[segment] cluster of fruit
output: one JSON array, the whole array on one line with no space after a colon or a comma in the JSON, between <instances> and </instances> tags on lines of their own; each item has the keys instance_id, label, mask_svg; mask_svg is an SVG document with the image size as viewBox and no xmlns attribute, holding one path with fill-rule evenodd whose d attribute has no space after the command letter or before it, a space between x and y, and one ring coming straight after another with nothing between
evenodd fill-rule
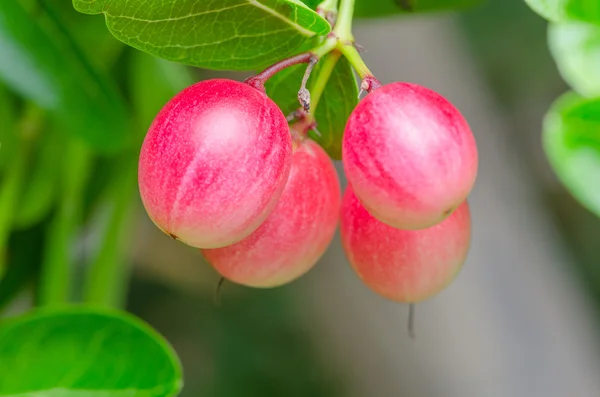
<instances>
[{"instance_id":1,"label":"cluster of fruit","mask_svg":"<svg viewBox=\"0 0 600 397\"><path fill-rule=\"evenodd\" d=\"M308 138L302 128L291 127L277 105L262 91L248 84L224 79L201 81L179 93L157 115L146 136L139 159L139 186L145 208L156 225L172 237L199 249L207 260L224 278L240 284L256 287L274 287L293 281L314 266L332 240L340 219L342 242L350 263L364 282L383 296L397 301L414 303L434 295L452 280L465 260L470 240L470 217L466 199L474 183L477 171L477 150L473 136L465 120L449 102L431 90L413 84L395 83L376 88L359 103L348 120L343 137L343 165L349 184L343 199L336 171L331 160L322 148Z\"/></svg>"}]
</instances>

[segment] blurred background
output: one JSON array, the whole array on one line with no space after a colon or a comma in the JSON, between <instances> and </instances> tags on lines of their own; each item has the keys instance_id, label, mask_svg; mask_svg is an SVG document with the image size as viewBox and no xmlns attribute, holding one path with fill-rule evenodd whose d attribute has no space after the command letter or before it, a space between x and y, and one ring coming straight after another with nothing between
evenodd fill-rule
<instances>
[{"instance_id":1,"label":"blurred background","mask_svg":"<svg viewBox=\"0 0 600 397\"><path fill-rule=\"evenodd\" d=\"M0 268L5 275L0 283L0 302L5 316L17 313L56 291L32 292L32 286L46 267L59 262L83 286L83 270L109 266L113 274L130 274L130 285L114 285L119 303L154 326L172 343L183 361L185 386L182 396L454 397L600 396L600 221L576 203L554 177L540 147L541 121L552 100L567 90L549 54L546 42L546 24L520 0L487 0L484 5L459 14L433 14L356 21L355 36L371 69L383 82L410 81L430 87L450 99L468 119L480 147L480 174L471 198L474 234L470 256L458 280L437 297L417 306L415 341L406 332L407 307L384 300L363 286L346 263L338 237L314 270L289 286L271 290L255 290L224 283L220 306L214 305L213 294L219 277L195 250L169 239L151 224L140 204L136 180L136 160L142 138L154 115L177 91L197 80L221 75L242 80L247 74L203 71L160 60L121 44L108 33L102 17L77 14L69 1L19 1L27 7L27 14L19 13L9 0L0 3L0 99ZM99 131L93 120L111 119L115 127ZM45 63L46 74L31 73L30 65ZM23 98L36 97L52 115ZM22 31L19 47L8 37ZM65 57L52 58L50 49L58 49Z\"/></svg>"}]
</instances>

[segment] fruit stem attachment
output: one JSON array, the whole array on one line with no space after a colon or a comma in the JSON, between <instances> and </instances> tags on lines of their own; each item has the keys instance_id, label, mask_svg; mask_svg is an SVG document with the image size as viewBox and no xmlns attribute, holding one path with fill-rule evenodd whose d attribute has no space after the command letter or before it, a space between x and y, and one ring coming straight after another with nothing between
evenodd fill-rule
<instances>
[{"instance_id":1,"label":"fruit stem attachment","mask_svg":"<svg viewBox=\"0 0 600 397\"><path fill-rule=\"evenodd\" d=\"M264 92L265 90L265 83L278 72L284 69L298 64L309 63L316 56L310 52L307 52L289 57L279 61L263 70L263 71L245 80L244 83L249 85Z\"/></svg>"},{"instance_id":2,"label":"fruit stem attachment","mask_svg":"<svg viewBox=\"0 0 600 397\"><path fill-rule=\"evenodd\" d=\"M359 76L362 80L360 87L363 90L369 92L380 87L381 84L368 68L358 51L352 42L347 42L338 47L339 49L348 60L356 71Z\"/></svg>"}]
</instances>

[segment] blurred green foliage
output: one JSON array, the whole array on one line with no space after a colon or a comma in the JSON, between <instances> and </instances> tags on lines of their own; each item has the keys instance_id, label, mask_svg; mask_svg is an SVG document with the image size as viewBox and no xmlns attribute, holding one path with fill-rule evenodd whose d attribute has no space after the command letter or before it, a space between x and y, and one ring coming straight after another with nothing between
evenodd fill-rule
<instances>
[{"instance_id":1,"label":"blurred green foliage","mask_svg":"<svg viewBox=\"0 0 600 397\"><path fill-rule=\"evenodd\" d=\"M160 295L161 286L156 286L141 306L135 297L145 294L144 288L132 292L133 307L127 304L130 266L128 253L135 236L135 222L140 206L136 180L139 146L153 118L166 102L182 89L194 83L199 73L180 64L160 59L126 46L110 34L103 18L86 16L75 11L69 2L57 0L13 0L0 4L0 186L0 310L20 293L34 293L36 304L53 308L64 302L84 301L93 305L132 308L144 317L152 318L160 304L153 298ZM217 396L311 395L327 397L335 395L330 386L314 379L320 373L327 373L309 347L313 342L290 322L294 309L285 295L276 293L252 302L238 301L216 309L210 298L193 302L193 311L211 331L206 335L188 327L199 323L187 316L170 323L157 324L160 331L171 332L192 332L194 343L211 346L209 354L200 354L187 361L189 368L197 368L193 361L218 369L212 376L195 381L205 369L188 370L190 396L209 388ZM28 343L28 338L36 336L22 330L14 332L4 325L0 330L11 335L5 342L28 351L36 351L43 365L42 349ZM8 384L0 374L0 394L12 390L28 390L24 382L31 379L23 374ZM74 326L71 333L63 332L62 337L74 343L77 335L87 339L86 333ZM166 298L170 303L185 298L177 293ZM30 376L43 376L42 370L30 372ZM108 355L115 345L105 346ZM113 327L97 323L94 328ZM53 326L49 320L44 322L46 327ZM178 308L171 313L180 317ZM17 388L3 390L2 385ZM85 235L95 236L86 242Z\"/></svg>"}]
</instances>

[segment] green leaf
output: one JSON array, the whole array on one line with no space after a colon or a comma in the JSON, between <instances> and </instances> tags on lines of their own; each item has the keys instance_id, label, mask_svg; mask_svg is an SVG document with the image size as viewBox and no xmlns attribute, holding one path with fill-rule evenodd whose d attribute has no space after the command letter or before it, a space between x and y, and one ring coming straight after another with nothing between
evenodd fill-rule
<instances>
[{"instance_id":1,"label":"green leaf","mask_svg":"<svg viewBox=\"0 0 600 397\"><path fill-rule=\"evenodd\" d=\"M474 6L483 2L483 0L379 0L375 1L371 0L356 0L355 13L355 17L378 17L401 13L406 14L421 12L459 10Z\"/></svg>"},{"instance_id":2,"label":"green leaf","mask_svg":"<svg viewBox=\"0 0 600 397\"><path fill-rule=\"evenodd\" d=\"M79 307L56 310L41 310L3 323L0 327L0 379L0 396L5 397L164 397L177 395L182 385L181 367L176 354L166 340L149 326L131 315L121 312Z\"/></svg>"},{"instance_id":3,"label":"green leaf","mask_svg":"<svg viewBox=\"0 0 600 397\"><path fill-rule=\"evenodd\" d=\"M567 22L565 23L553 23L549 25L548 36L549 47L561 74L568 84L581 94L590 97L600 97L600 25L595 25L582 22Z\"/></svg>"},{"instance_id":4,"label":"green leaf","mask_svg":"<svg viewBox=\"0 0 600 397\"><path fill-rule=\"evenodd\" d=\"M45 1L34 3L42 8L37 10L27 9L20 0L2 1L0 11L0 79L16 92L35 103L55 116L66 130L83 138L98 150L113 151L122 147L128 138L127 114L122 99L109 79L93 68L60 22L56 19L55 14Z\"/></svg>"},{"instance_id":5,"label":"green leaf","mask_svg":"<svg viewBox=\"0 0 600 397\"><path fill-rule=\"evenodd\" d=\"M133 47L163 58L208 69L250 70L261 68L292 54L297 50L317 43L319 37L330 32L330 24L298 0L167 0L163 1L129 0L118 1L100 0L72 0L77 11L92 14L105 13L107 27L115 37Z\"/></svg>"},{"instance_id":6,"label":"green leaf","mask_svg":"<svg viewBox=\"0 0 600 397\"><path fill-rule=\"evenodd\" d=\"M586 207L600 217L600 99L586 99L573 92L569 92L558 99L552 106L545 118L543 138L544 148L551 165L560 179L575 197Z\"/></svg>"},{"instance_id":7,"label":"green leaf","mask_svg":"<svg viewBox=\"0 0 600 397\"><path fill-rule=\"evenodd\" d=\"M341 142L346 122L350 114L358 102L358 88L352 68L346 58L341 57L336 64L326 85L322 95L315 110L315 116L321 137L311 132L310 137L319 143L333 159L341 159ZM267 94L274 100L286 115L299 108L297 96L306 65L298 65L285 69L278 73L266 83ZM308 82L307 86L312 92L316 80L326 60L324 57L315 67ZM327 57L335 56L335 54L328 54Z\"/></svg>"},{"instance_id":8,"label":"green leaf","mask_svg":"<svg viewBox=\"0 0 600 397\"><path fill-rule=\"evenodd\" d=\"M536 12L543 17L551 21L556 22L575 20L585 21L595 23L600 23L600 2L597 0L525 0L526 3Z\"/></svg>"}]
</instances>

